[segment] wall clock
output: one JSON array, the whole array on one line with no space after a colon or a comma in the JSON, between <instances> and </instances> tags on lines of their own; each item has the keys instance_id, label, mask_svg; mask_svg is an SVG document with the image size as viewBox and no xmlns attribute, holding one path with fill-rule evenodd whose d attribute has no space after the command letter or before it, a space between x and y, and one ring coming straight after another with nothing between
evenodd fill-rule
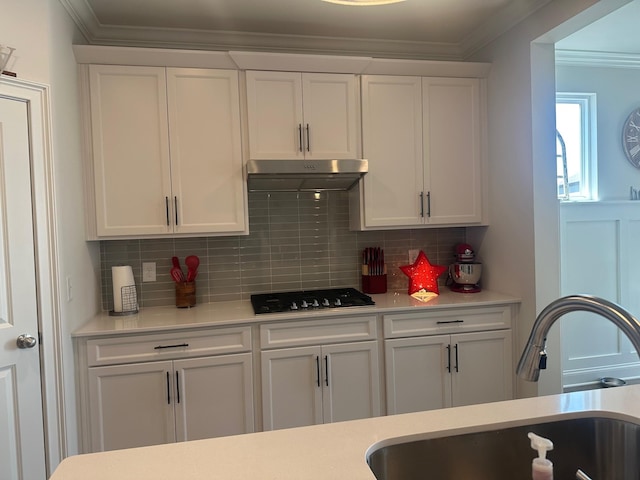
<instances>
[{"instance_id":1,"label":"wall clock","mask_svg":"<svg viewBox=\"0 0 640 480\"><path fill-rule=\"evenodd\" d=\"M622 134L622 142L625 153L630 163L637 168L640 168L640 108L637 108L629 115L624 124Z\"/></svg>"}]
</instances>

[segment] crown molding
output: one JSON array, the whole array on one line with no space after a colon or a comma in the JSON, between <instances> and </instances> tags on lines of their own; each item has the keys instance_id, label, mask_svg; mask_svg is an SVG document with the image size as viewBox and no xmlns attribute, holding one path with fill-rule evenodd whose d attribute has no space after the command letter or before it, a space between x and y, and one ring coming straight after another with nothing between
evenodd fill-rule
<instances>
[{"instance_id":1,"label":"crown molding","mask_svg":"<svg viewBox=\"0 0 640 480\"><path fill-rule=\"evenodd\" d=\"M556 65L569 66L595 67L614 68L631 68L635 69L640 68L640 54L591 51L564 50L558 49L555 53Z\"/></svg>"},{"instance_id":2,"label":"crown molding","mask_svg":"<svg viewBox=\"0 0 640 480\"><path fill-rule=\"evenodd\" d=\"M519 2L513 2L500 10L479 28L474 31L460 42L459 47L465 58L467 58L499 37L519 23L530 15L544 6L553 0L528 0Z\"/></svg>"},{"instance_id":3,"label":"crown molding","mask_svg":"<svg viewBox=\"0 0 640 480\"><path fill-rule=\"evenodd\" d=\"M551 0L525 0L511 3L496 14L484 25L459 43L424 42L357 38L239 32L166 28L113 26L101 24L86 0L59 0L75 22L89 44L100 45L164 48L178 48L194 50L245 50L269 52L312 53L334 55L345 55L424 60L463 60L499 36Z\"/></svg>"}]
</instances>

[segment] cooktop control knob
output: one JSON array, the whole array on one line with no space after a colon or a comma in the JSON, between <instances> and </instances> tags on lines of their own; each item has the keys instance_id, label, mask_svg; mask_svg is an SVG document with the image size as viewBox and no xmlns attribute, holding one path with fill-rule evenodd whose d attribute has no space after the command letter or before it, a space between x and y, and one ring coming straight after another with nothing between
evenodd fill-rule
<instances>
[{"instance_id":1,"label":"cooktop control knob","mask_svg":"<svg viewBox=\"0 0 640 480\"><path fill-rule=\"evenodd\" d=\"M297 310L298 308L298 304L297 306L296 302L292 302L291 306L291 310Z\"/></svg>"},{"instance_id":2,"label":"cooktop control knob","mask_svg":"<svg viewBox=\"0 0 640 480\"><path fill-rule=\"evenodd\" d=\"M319 303L317 299L314 299L312 304L311 306L315 308L319 307Z\"/></svg>"},{"instance_id":3,"label":"cooktop control knob","mask_svg":"<svg viewBox=\"0 0 640 480\"><path fill-rule=\"evenodd\" d=\"M334 304L336 305L334 306L341 306L342 304L340 299L338 299L340 298L336 299Z\"/></svg>"},{"instance_id":4,"label":"cooktop control knob","mask_svg":"<svg viewBox=\"0 0 640 480\"><path fill-rule=\"evenodd\" d=\"M301 304L301 308L308 308L309 306L306 300L302 300Z\"/></svg>"},{"instance_id":5,"label":"cooktop control knob","mask_svg":"<svg viewBox=\"0 0 640 480\"><path fill-rule=\"evenodd\" d=\"M322 304L323 306L328 307L330 306L330 303L328 299L326 298L324 298Z\"/></svg>"}]
</instances>

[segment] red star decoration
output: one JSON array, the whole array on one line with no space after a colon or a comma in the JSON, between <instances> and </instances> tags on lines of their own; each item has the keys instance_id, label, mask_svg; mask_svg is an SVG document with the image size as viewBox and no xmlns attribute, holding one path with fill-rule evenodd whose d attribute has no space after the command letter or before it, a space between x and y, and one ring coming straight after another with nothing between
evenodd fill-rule
<instances>
[{"instance_id":1,"label":"red star decoration","mask_svg":"<svg viewBox=\"0 0 640 480\"><path fill-rule=\"evenodd\" d=\"M437 280L438 277L447 270L447 267L438 265L432 265L423 251L420 251L414 263L411 265L400 266L401 271L410 278L408 294L412 295L422 289L439 294L439 290Z\"/></svg>"}]
</instances>

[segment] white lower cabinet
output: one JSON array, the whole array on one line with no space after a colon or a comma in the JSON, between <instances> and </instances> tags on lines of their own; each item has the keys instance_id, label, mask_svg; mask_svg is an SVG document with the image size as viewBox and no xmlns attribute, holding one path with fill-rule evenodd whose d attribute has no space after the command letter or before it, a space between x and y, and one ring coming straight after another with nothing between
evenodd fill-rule
<instances>
[{"instance_id":1,"label":"white lower cabinet","mask_svg":"<svg viewBox=\"0 0 640 480\"><path fill-rule=\"evenodd\" d=\"M261 349L263 428L269 430L372 417L381 415L380 398L380 374L376 333L376 315L323 320L318 322L308 321L261 325ZM277 346L290 348L268 349Z\"/></svg>"},{"instance_id":2,"label":"white lower cabinet","mask_svg":"<svg viewBox=\"0 0 640 480\"><path fill-rule=\"evenodd\" d=\"M103 338L81 341L79 349L87 360L80 382L86 386L86 393L80 395L81 426L83 433L83 449L85 453L144 446L254 432L253 355L250 350L250 327L239 327L196 333L168 334ZM158 361L145 361L155 357ZM239 353L226 353L243 350Z\"/></svg>"},{"instance_id":3,"label":"white lower cabinet","mask_svg":"<svg viewBox=\"0 0 640 480\"><path fill-rule=\"evenodd\" d=\"M262 352L263 416L264 429L269 430L365 418L380 415L378 367L378 358L376 341L367 342L282 349Z\"/></svg>"},{"instance_id":4,"label":"white lower cabinet","mask_svg":"<svg viewBox=\"0 0 640 480\"><path fill-rule=\"evenodd\" d=\"M385 339L387 414L404 413L504 400L513 398L513 371L512 334L510 328L463 333L424 335ZM468 310L462 312L450 311L443 315L431 317L427 315L398 315L386 320L385 326L391 335L398 335L402 332L453 331L457 329L492 328L510 325L509 308ZM410 324L413 330L407 330Z\"/></svg>"},{"instance_id":5,"label":"white lower cabinet","mask_svg":"<svg viewBox=\"0 0 640 480\"><path fill-rule=\"evenodd\" d=\"M253 432L253 413L251 363L251 353L214 357L89 368L89 393L92 410L91 415L92 451L101 451L207 438Z\"/></svg>"}]
</instances>

